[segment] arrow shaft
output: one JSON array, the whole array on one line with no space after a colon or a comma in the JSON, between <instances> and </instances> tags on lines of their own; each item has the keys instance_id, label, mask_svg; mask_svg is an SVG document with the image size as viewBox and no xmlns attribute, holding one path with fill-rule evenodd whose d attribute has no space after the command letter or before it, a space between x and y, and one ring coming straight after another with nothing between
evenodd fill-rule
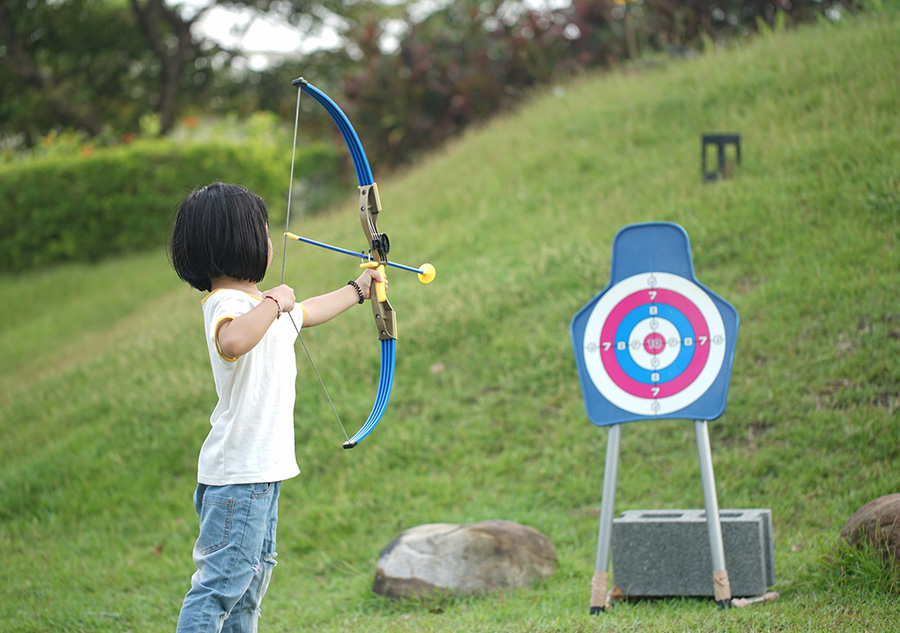
<instances>
[{"instance_id":1,"label":"arrow shaft","mask_svg":"<svg viewBox=\"0 0 900 633\"><path fill-rule=\"evenodd\" d=\"M307 238L289 232L284 235L290 238L301 242L319 247L336 252L352 256L367 261L374 261L371 256L363 252L358 252L345 249ZM383 263L389 266L424 275L423 270L388 261Z\"/></svg>"}]
</instances>

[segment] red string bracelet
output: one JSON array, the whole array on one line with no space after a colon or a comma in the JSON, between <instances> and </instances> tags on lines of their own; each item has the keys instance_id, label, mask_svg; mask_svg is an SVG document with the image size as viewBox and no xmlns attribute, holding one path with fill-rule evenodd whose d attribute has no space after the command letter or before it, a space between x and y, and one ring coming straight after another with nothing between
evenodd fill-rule
<instances>
[{"instance_id":1,"label":"red string bracelet","mask_svg":"<svg viewBox=\"0 0 900 633\"><path fill-rule=\"evenodd\" d=\"M281 317L280 316L282 315L283 311L281 306L278 300L274 297L270 295L266 295L263 299L269 299L273 300L276 304L278 312L276 319Z\"/></svg>"}]
</instances>

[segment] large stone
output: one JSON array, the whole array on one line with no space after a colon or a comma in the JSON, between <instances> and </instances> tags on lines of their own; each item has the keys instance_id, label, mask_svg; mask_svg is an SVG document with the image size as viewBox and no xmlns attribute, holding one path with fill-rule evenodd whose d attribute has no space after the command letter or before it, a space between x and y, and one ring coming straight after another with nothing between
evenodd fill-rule
<instances>
[{"instance_id":1,"label":"large stone","mask_svg":"<svg viewBox=\"0 0 900 633\"><path fill-rule=\"evenodd\" d=\"M855 546L863 540L867 541L877 549L883 551L886 563L892 559L895 563L900 566L900 492L880 497L870 502L855 512L850 518L841 531L841 536L851 545Z\"/></svg>"},{"instance_id":2,"label":"large stone","mask_svg":"<svg viewBox=\"0 0 900 633\"><path fill-rule=\"evenodd\" d=\"M533 528L509 521L492 520L469 524L426 524L406 530L385 547L379 556L373 590L377 594L393 598L400 598L442 591L458 593L483 593L528 585L552 575L557 559L555 548L547 537Z\"/></svg>"}]
</instances>

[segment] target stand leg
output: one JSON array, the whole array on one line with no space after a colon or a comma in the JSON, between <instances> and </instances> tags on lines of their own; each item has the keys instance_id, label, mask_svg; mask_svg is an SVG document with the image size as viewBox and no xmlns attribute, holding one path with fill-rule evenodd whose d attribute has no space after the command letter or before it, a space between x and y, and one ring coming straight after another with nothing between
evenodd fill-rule
<instances>
[{"instance_id":1,"label":"target stand leg","mask_svg":"<svg viewBox=\"0 0 900 633\"><path fill-rule=\"evenodd\" d=\"M711 551L714 597L720 608L726 608L731 606L732 596L726 566L723 541L714 476L707 423L697 419L694 423L707 523L707 528Z\"/></svg>"},{"instance_id":2,"label":"target stand leg","mask_svg":"<svg viewBox=\"0 0 900 633\"><path fill-rule=\"evenodd\" d=\"M620 446L621 424L609 426L607 444L603 488L598 533L598 542L594 576L591 583L591 600L590 615L597 615L605 611L608 606L608 592L609 564L617 479L618 462Z\"/></svg>"}]
</instances>

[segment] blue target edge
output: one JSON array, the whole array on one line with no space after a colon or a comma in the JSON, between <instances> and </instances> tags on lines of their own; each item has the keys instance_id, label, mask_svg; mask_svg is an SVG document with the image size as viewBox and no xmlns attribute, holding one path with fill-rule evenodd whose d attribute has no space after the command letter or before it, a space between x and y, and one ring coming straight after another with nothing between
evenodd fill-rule
<instances>
[{"instance_id":1,"label":"blue target edge","mask_svg":"<svg viewBox=\"0 0 900 633\"><path fill-rule=\"evenodd\" d=\"M625 226L619 230L613 241L609 284L574 315L570 325L570 334L587 414L590 421L597 426L608 426L631 421L667 419L713 420L719 418L725 410L739 323L738 313L732 305L701 284L695 276L688 235L680 225L667 222L651 222ZM682 409L660 416L648 416L627 411L614 405L602 395L591 379L585 363L585 332L588 321L598 301L616 284L635 275L649 272L661 272L680 276L692 282L706 293L719 311L725 329L726 347L723 363L712 385L696 400Z\"/></svg>"}]
</instances>

